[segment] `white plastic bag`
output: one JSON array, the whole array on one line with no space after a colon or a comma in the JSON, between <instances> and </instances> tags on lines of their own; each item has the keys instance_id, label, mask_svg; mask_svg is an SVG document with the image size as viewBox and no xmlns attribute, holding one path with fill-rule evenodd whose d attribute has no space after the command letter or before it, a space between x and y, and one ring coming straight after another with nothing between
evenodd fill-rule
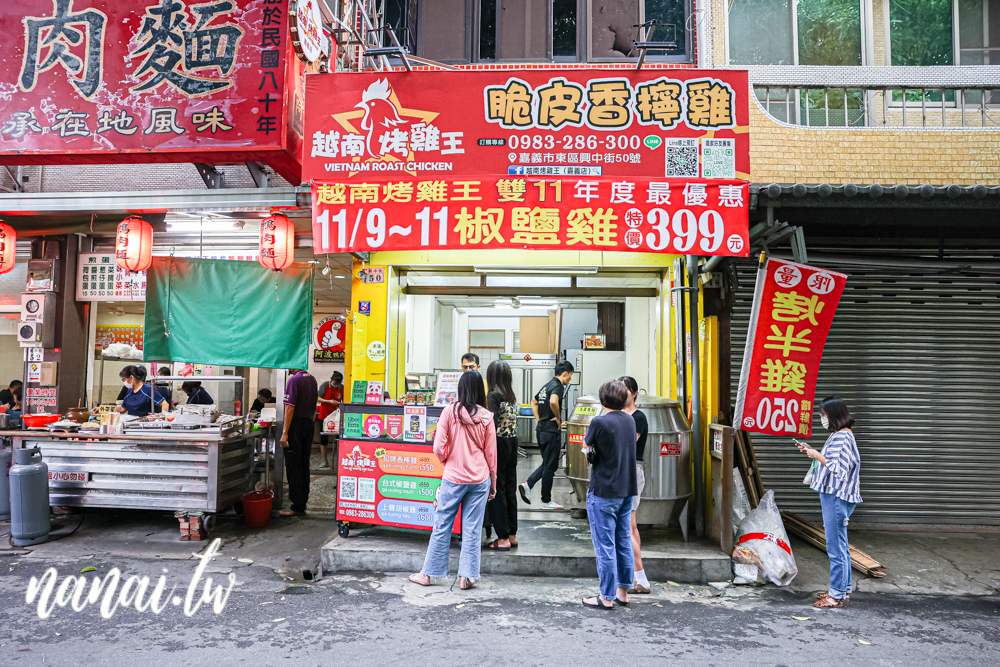
<instances>
[{"instance_id":1,"label":"white plastic bag","mask_svg":"<svg viewBox=\"0 0 1000 667\"><path fill-rule=\"evenodd\" d=\"M797 566L774 497L773 491L768 490L758 505L740 524L737 534L737 545L732 556L735 562L757 566L766 578L778 586L788 585L798 573Z\"/></svg>"}]
</instances>

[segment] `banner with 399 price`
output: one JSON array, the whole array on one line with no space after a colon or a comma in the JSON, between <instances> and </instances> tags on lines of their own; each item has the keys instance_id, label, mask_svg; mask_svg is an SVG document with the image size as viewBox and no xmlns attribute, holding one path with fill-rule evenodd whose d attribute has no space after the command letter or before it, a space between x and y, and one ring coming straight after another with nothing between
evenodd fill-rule
<instances>
[{"instance_id":1,"label":"banner with 399 price","mask_svg":"<svg viewBox=\"0 0 1000 667\"><path fill-rule=\"evenodd\" d=\"M733 422L748 431L778 436L811 438L816 381L824 349L847 279L846 274L771 258L758 272Z\"/></svg>"},{"instance_id":2,"label":"banner with 399 price","mask_svg":"<svg viewBox=\"0 0 1000 667\"><path fill-rule=\"evenodd\" d=\"M654 252L711 256L748 256L748 225L749 185L744 181L685 181L643 178L480 176L476 177L417 180L367 180L363 182L313 182L312 190L313 251L317 254L341 252L498 248Z\"/></svg>"}]
</instances>

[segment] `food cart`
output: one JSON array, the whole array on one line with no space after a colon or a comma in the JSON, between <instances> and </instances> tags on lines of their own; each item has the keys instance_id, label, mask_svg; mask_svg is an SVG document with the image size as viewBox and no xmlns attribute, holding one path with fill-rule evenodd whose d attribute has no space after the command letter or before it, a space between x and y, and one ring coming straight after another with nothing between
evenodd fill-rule
<instances>
[{"instance_id":1,"label":"food cart","mask_svg":"<svg viewBox=\"0 0 1000 667\"><path fill-rule=\"evenodd\" d=\"M433 529L436 496L443 472L443 465L431 451L437 423L443 408L426 405L407 405L344 403L341 407L341 421L338 464L338 489L336 515L340 537L348 537L351 523L358 523L428 530ZM461 534L460 514L453 525L453 533Z\"/></svg>"}]
</instances>

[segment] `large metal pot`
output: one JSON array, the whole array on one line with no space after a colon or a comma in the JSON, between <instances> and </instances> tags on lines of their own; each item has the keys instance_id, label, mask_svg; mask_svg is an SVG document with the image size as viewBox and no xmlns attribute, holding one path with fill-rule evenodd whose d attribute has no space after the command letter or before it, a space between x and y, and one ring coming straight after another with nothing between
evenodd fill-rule
<instances>
[{"instance_id":1,"label":"large metal pot","mask_svg":"<svg viewBox=\"0 0 1000 667\"><path fill-rule=\"evenodd\" d=\"M0 413L0 429L6 429L10 427L10 416L5 413Z\"/></svg>"},{"instance_id":2,"label":"large metal pot","mask_svg":"<svg viewBox=\"0 0 1000 667\"><path fill-rule=\"evenodd\" d=\"M598 398L590 395L581 397L576 400L574 411L567 423L568 442L566 451L567 475L577 499L582 503L586 501L590 477L590 468L585 455L582 451L583 443L590 424L594 417L604 414L604 410Z\"/></svg>"},{"instance_id":3,"label":"large metal pot","mask_svg":"<svg viewBox=\"0 0 1000 667\"><path fill-rule=\"evenodd\" d=\"M691 429L677 401L654 396L640 394L636 402L639 409L646 415L649 428L643 463L645 483L636 517L638 524L666 524L678 519L687 499L692 495L691 462ZM568 421L567 474L576 496L581 502L585 501L589 486L590 468L581 449L590 424L594 418L605 413L598 399L592 395L577 399L575 411Z\"/></svg>"},{"instance_id":4,"label":"large metal pot","mask_svg":"<svg viewBox=\"0 0 1000 667\"><path fill-rule=\"evenodd\" d=\"M649 428L643 463L645 483L635 521L640 524L667 524L678 519L692 493L691 462L691 430L679 402L661 397L641 394L636 398L636 405L647 417Z\"/></svg>"}]
</instances>

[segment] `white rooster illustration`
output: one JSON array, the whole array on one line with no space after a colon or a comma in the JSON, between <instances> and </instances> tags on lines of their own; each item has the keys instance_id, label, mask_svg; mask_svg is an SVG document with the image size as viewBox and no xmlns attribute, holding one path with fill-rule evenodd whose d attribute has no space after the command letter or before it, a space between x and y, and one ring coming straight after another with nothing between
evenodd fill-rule
<instances>
[{"instance_id":1,"label":"white rooster illustration","mask_svg":"<svg viewBox=\"0 0 1000 667\"><path fill-rule=\"evenodd\" d=\"M372 149L373 136L380 127L389 130L395 127L409 123L400 118L396 108L389 99L391 90L387 80L383 78L373 83L363 92L362 102L354 106L364 109L364 116L361 122L361 128L367 131L366 147L369 155L379 159L380 155Z\"/></svg>"},{"instance_id":2,"label":"white rooster illustration","mask_svg":"<svg viewBox=\"0 0 1000 667\"><path fill-rule=\"evenodd\" d=\"M325 332L321 341L321 349L330 349L342 344L341 331L343 325L340 321L336 321L331 324L331 329Z\"/></svg>"}]
</instances>

